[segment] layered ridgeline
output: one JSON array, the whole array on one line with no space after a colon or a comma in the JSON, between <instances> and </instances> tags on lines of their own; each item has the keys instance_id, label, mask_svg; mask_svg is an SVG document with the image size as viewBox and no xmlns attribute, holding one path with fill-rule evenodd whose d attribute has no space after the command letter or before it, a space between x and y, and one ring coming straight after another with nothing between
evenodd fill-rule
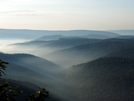
<instances>
[{"instance_id":1,"label":"layered ridgeline","mask_svg":"<svg viewBox=\"0 0 134 101\"><path fill-rule=\"evenodd\" d=\"M7 75L2 77L18 80L29 82L36 84L39 86L46 86L47 90L50 91L50 95L54 95L63 101L119 101L133 101L133 76L133 67L134 59L133 61L134 45L134 40L133 36L119 36L118 34L101 31L41 31L35 31L32 35L32 30L22 30L21 34L15 31L11 35L16 32L13 37L20 38L22 33L24 33L22 39L25 36L32 41L21 43L14 44L6 46L6 49L0 51L6 52L17 53L15 54L8 54L0 53L0 58L5 61L9 62L8 67L5 72ZM24 54L18 54L17 52L22 53ZM93 38L98 38L99 39L90 39ZM35 55L29 55L33 53ZM67 69L65 67L71 67ZM6 33L2 35L7 35ZM10 30L11 32L14 30Z\"/></svg>"},{"instance_id":2,"label":"layered ridgeline","mask_svg":"<svg viewBox=\"0 0 134 101\"><path fill-rule=\"evenodd\" d=\"M109 32L117 33L121 35L134 35L134 30L110 30Z\"/></svg>"},{"instance_id":3,"label":"layered ridgeline","mask_svg":"<svg viewBox=\"0 0 134 101\"><path fill-rule=\"evenodd\" d=\"M47 60L33 55L27 54L8 54L0 53L0 56L2 60L7 61L10 63L8 64L5 73L7 74L2 76L3 78L17 80L18 82L22 81L26 82L30 82L39 86L40 87L45 87L50 93L50 97L53 98L47 101L61 101L58 99L62 99L62 101L69 101L67 100L70 95L70 99L74 98L72 94L69 92L66 91L71 88L66 84L66 81L64 77L63 79L63 74L61 72L62 68L55 64ZM59 100L54 100L57 99ZM17 84L16 85L17 87Z\"/></svg>"},{"instance_id":4,"label":"layered ridgeline","mask_svg":"<svg viewBox=\"0 0 134 101\"><path fill-rule=\"evenodd\" d=\"M68 66L68 67L72 65L78 64L90 61L96 59L100 57L105 56L109 54L117 51L121 51L122 50L130 47L134 47L134 40L132 39L133 40L127 39L120 39L117 38L113 39L107 39L92 43L85 44L76 46L70 48L57 51L50 53L45 55L44 57L53 62L60 65L64 66Z\"/></svg>"},{"instance_id":5,"label":"layered ridgeline","mask_svg":"<svg viewBox=\"0 0 134 101\"><path fill-rule=\"evenodd\" d=\"M29 95L38 91L39 91L39 87L36 85L32 83L24 81L18 81L11 79L5 79L1 78L0 81L1 82L7 82L8 80L9 85L12 87L18 87L18 89L23 91L23 93L19 93L17 97L15 98L16 100L14 101L24 101L27 97L28 99L28 95ZM48 98L44 100L46 101L62 101L59 99L55 96L54 97L51 93L51 95L49 95L50 99Z\"/></svg>"},{"instance_id":6,"label":"layered ridgeline","mask_svg":"<svg viewBox=\"0 0 134 101\"><path fill-rule=\"evenodd\" d=\"M27 94L28 95L35 92L39 90L38 88L39 87L34 84L27 82L18 81L10 79L2 79L1 77L0 82L7 82L8 80L8 84L9 83L11 87L18 87L18 89L23 90L23 93L19 93L18 96L17 98L16 96L16 100L19 101L24 101L25 98L27 98Z\"/></svg>"},{"instance_id":7,"label":"layered ridgeline","mask_svg":"<svg viewBox=\"0 0 134 101\"><path fill-rule=\"evenodd\" d=\"M5 51L11 50L8 52L15 52L19 53L22 52L35 54L41 57L42 57L46 54L51 52L55 52L53 51L69 48L75 46L84 44L97 42L101 40L100 39L96 39L80 38L75 38L77 37L73 38L72 37L70 38L61 38L57 40L41 41L36 40L22 43L18 43L6 46L5 45L6 50ZM14 50L15 49L17 50Z\"/></svg>"},{"instance_id":8,"label":"layered ridgeline","mask_svg":"<svg viewBox=\"0 0 134 101\"><path fill-rule=\"evenodd\" d=\"M105 56L108 57L112 57L110 56L117 57L129 57L134 58L134 47L133 46L131 47L127 47L123 49L116 51Z\"/></svg>"},{"instance_id":9,"label":"layered ridgeline","mask_svg":"<svg viewBox=\"0 0 134 101\"><path fill-rule=\"evenodd\" d=\"M53 87L60 83L58 80L59 78L60 80L59 76L58 71L59 73L59 69L62 69L59 66L45 59L37 57L33 55L27 54L8 54L0 53L0 58L5 61L7 61L10 63L6 66L8 67L6 70L6 75L2 77L7 78L18 80L21 81L27 81L35 84L39 86L43 86L48 85L47 87L51 92L53 89ZM55 84L53 83L54 81L55 83ZM57 78L57 82L56 80Z\"/></svg>"},{"instance_id":10,"label":"layered ridgeline","mask_svg":"<svg viewBox=\"0 0 134 101\"><path fill-rule=\"evenodd\" d=\"M13 30L5 29L0 29L0 33L2 41L3 40L8 39L8 41L13 40L10 42L14 43L15 39L18 41L18 40L23 39L20 41L24 42L25 43L14 44L6 46L0 47L0 49L2 52L11 53L28 53L36 55L41 56L41 57L48 53L53 52L53 51L62 49L69 48L74 46L79 45L90 43L98 41L101 39L103 39L115 37L119 36L119 34L113 33L112 32L100 31L83 30L79 30L63 31L53 31L35 30L19 30L11 29ZM27 41L26 40L30 42L25 42L23 41ZM10 34L10 38L9 36ZM94 39L91 39L92 38ZM32 40L34 41L31 41Z\"/></svg>"},{"instance_id":11,"label":"layered ridgeline","mask_svg":"<svg viewBox=\"0 0 134 101\"><path fill-rule=\"evenodd\" d=\"M101 58L94 60L93 61L77 65L75 65L67 69L66 70L66 76L68 80L68 82L73 88L74 92L79 99L81 101L133 101L134 99L134 76L134 58L113 57L112 57L109 57L105 58Z\"/></svg>"},{"instance_id":12,"label":"layered ridgeline","mask_svg":"<svg viewBox=\"0 0 134 101\"><path fill-rule=\"evenodd\" d=\"M9 39L17 39L15 38L22 39L34 39L39 38L43 36L46 36L47 36L47 37L47 38L45 37L45 39L49 40L49 39L53 38L56 39L62 36L52 36L51 38L49 37L48 36L52 35L58 35L73 36L77 36L92 35L90 36L94 35L93 36L92 38L96 36L98 37L98 35L102 37L100 38L106 38L118 36L118 34L112 32L100 31L83 30L78 30L62 31L55 31L39 30L33 30L17 29L0 29L0 34L1 38L0 36L1 39L6 39L4 38Z\"/></svg>"},{"instance_id":13,"label":"layered ridgeline","mask_svg":"<svg viewBox=\"0 0 134 101\"><path fill-rule=\"evenodd\" d=\"M73 37L75 38L69 37L71 38L60 38L57 40L44 41L40 41L36 40L28 42L20 43L13 44L11 45L22 46L37 46L44 47L57 48L55 47L59 48L57 47L66 48L74 46L79 45L80 45L84 44L97 42L101 40L99 39L93 39L85 38L81 38Z\"/></svg>"},{"instance_id":14,"label":"layered ridgeline","mask_svg":"<svg viewBox=\"0 0 134 101\"><path fill-rule=\"evenodd\" d=\"M9 62L10 63L11 63L23 66L23 67L27 67L32 70L43 74L50 74L48 73L55 71L53 70L58 70L60 67L57 65L43 58L38 57L30 54L10 54L0 53L0 57L1 59Z\"/></svg>"}]
</instances>

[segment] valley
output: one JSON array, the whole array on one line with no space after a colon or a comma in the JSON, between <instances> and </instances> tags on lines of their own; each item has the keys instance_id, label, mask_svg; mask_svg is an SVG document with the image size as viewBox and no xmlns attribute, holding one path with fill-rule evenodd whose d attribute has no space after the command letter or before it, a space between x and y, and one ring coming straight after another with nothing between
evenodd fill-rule
<instances>
[{"instance_id":1,"label":"valley","mask_svg":"<svg viewBox=\"0 0 134 101\"><path fill-rule=\"evenodd\" d=\"M50 93L50 99L46 99L46 101L133 101L134 99L133 94L134 96L134 35L130 30L131 34L123 34L127 31L101 31L81 30L59 31L54 31L32 30L18 30L0 29L1 39L8 41L8 39L13 39L18 40L20 39L25 41L23 42L14 42L0 47L0 59L9 63L5 71L6 75L1 76L3 80L10 81L14 85L18 85L22 84L24 85L20 87L27 90L30 92L37 90L38 87L45 87ZM31 89L29 85L32 85ZM26 85L26 88L22 87ZM8 35L11 34L11 37Z\"/></svg>"}]
</instances>

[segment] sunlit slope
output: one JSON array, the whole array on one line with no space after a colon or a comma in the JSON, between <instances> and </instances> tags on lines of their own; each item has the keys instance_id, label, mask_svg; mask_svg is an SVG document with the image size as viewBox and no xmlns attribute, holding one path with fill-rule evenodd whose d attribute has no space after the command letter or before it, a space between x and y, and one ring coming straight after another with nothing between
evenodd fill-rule
<instances>
[{"instance_id":1,"label":"sunlit slope","mask_svg":"<svg viewBox=\"0 0 134 101\"><path fill-rule=\"evenodd\" d=\"M134 99L134 76L134 59L132 58L121 58L113 57L109 57L107 58L100 58L96 60L71 67L66 70L66 76L68 79L68 83L72 86L74 87L74 91L81 101L133 101Z\"/></svg>"}]
</instances>

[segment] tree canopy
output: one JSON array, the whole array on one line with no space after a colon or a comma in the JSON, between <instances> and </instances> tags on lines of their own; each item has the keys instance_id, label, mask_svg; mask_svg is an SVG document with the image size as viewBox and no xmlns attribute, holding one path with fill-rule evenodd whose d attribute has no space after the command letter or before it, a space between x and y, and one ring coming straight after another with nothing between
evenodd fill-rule
<instances>
[{"instance_id":1,"label":"tree canopy","mask_svg":"<svg viewBox=\"0 0 134 101\"><path fill-rule=\"evenodd\" d=\"M17 97L19 93L23 93L23 91L19 89L17 88L19 87L11 87L9 83L8 84L8 80L7 82L0 82L0 100L3 101L16 101L16 97ZM28 97L23 100L27 101L45 101L46 98L49 98L49 92L44 88L39 88L39 91L33 93L27 96ZM7 67L4 65L9 63L1 60L0 61L0 78L3 74L6 75L4 71Z\"/></svg>"}]
</instances>

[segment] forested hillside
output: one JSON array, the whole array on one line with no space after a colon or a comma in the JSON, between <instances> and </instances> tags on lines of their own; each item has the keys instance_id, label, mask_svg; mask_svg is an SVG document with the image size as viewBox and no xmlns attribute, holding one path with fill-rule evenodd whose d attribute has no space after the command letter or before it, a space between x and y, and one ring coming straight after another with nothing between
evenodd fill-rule
<instances>
[{"instance_id":1,"label":"forested hillside","mask_svg":"<svg viewBox=\"0 0 134 101\"><path fill-rule=\"evenodd\" d=\"M47 99L47 101L133 101L134 99L133 95L134 95L134 50L134 39L132 35L123 36L115 33L100 31L73 30L71 31L38 31L34 32L32 37L28 41L11 44L0 47L0 59L9 63L5 71L6 75L2 75L3 79L9 81L13 85L18 85L23 88L27 91L31 91L30 85L36 85L33 87L45 87L49 91L50 95L50 99ZM27 34L29 38L32 35L31 30L23 30L15 37L18 38L21 33ZM14 30L10 30L12 31L17 33L18 31ZM41 35L34 35L38 32ZM20 101L21 97L16 100ZM2 30L5 31L6 34L6 30Z\"/></svg>"},{"instance_id":2,"label":"forested hillside","mask_svg":"<svg viewBox=\"0 0 134 101\"><path fill-rule=\"evenodd\" d=\"M86 63L78 65L76 65L67 69L66 72L67 73L66 76L70 85L74 87L74 91L81 101L83 100L86 101L133 101L134 99L134 81L133 83L134 77L134 59L132 58L128 58L109 57L105 58L100 58L96 60Z\"/></svg>"},{"instance_id":3,"label":"forested hillside","mask_svg":"<svg viewBox=\"0 0 134 101\"><path fill-rule=\"evenodd\" d=\"M130 47L133 47L134 45L134 40L124 39L118 39L114 38L116 39L106 39L95 43L91 43L82 45L75 46L67 49L56 51L45 55L44 57L51 61L53 61L53 62L63 66L64 65L69 66L82 63L90 61L106 55L114 52L117 51Z\"/></svg>"}]
</instances>

